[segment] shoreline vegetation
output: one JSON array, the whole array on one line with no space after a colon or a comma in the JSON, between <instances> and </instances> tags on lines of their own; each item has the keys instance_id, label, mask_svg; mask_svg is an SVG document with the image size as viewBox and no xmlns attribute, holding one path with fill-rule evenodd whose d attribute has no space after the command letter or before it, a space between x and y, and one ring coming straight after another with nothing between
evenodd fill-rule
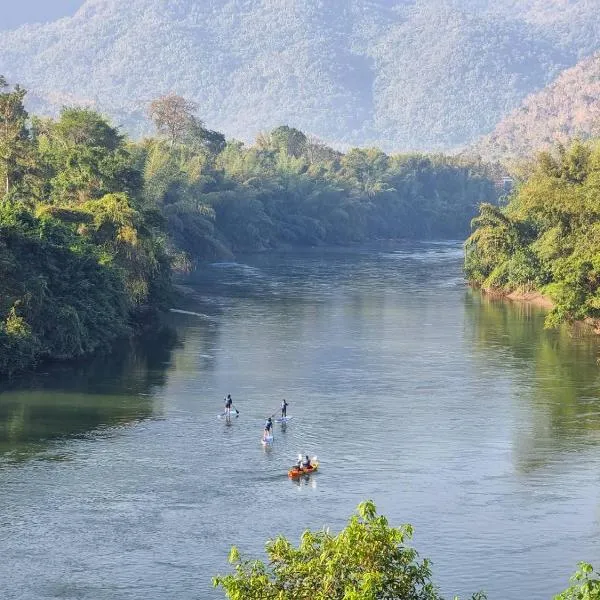
<instances>
[{"instance_id":1,"label":"shoreline vegetation","mask_svg":"<svg viewBox=\"0 0 600 600\"><path fill-rule=\"evenodd\" d=\"M206 128L196 114L196 104L174 94L155 99L147 114L157 130L155 137L131 141L101 115L87 108L65 107L56 119L30 116L24 108L25 90L0 78L0 378L31 368L45 360L73 360L110 350L115 341L148 325L170 306L173 291L172 273L194 269L202 261L233 257L236 253L288 247L353 244L378 239L463 239L481 201L496 202L498 195L491 170L481 162L435 154L388 155L375 148L355 148L343 153L287 125L259 135L253 145L247 145Z\"/></svg>"},{"instance_id":2,"label":"shoreline vegetation","mask_svg":"<svg viewBox=\"0 0 600 600\"><path fill-rule=\"evenodd\" d=\"M465 274L470 284L494 295L536 303L549 309L545 326L552 327L564 322L570 323L579 322L588 323L600 334L600 145L596 142L575 141L570 147L559 146L554 153L541 152L531 166L529 176L516 189L503 207L482 203L479 216L472 221L473 233L465 243Z\"/></svg>"},{"instance_id":3,"label":"shoreline vegetation","mask_svg":"<svg viewBox=\"0 0 600 600\"><path fill-rule=\"evenodd\" d=\"M266 542L265 551L268 562L243 556L234 545L228 558L234 573L213 577L213 587L222 588L228 600L312 600L316 598L347 600L394 598L405 600L444 600L433 580L432 565L428 559L420 559L418 552L410 545L413 534L413 527L407 524L396 527L390 526L385 516L379 515L372 499L360 503L343 530L334 535L329 529L304 532L297 547L282 535ZM572 585L557 596L553 600L600 600L600 576L589 563L581 562L570 580ZM481 591L472 594L469 600L486 600L485 592Z\"/></svg>"}]
</instances>

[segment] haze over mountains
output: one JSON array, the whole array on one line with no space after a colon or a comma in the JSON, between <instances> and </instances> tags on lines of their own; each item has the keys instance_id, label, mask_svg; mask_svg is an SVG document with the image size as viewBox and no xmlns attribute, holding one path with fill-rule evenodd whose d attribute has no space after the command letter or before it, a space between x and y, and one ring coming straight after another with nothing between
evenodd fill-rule
<instances>
[{"instance_id":1,"label":"haze over mountains","mask_svg":"<svg viewBox=\"0 0 600 600\"><path fill-rule=\"evenodd\" d=\"M88 0L74 16L43 25L29 25L0 35L0 73L31 90L31 108L52 114L63 104L88 104L113 116L114 120L136 135L147 131L146 107L152 99L171 90L197 101L200 114L209 127L241 139L253 139L258 132L286 123L337 144L378 145L389 151L449 149L467 145L489 132L527 97L553 81L560 72L600 49L600 27L596 0Z\"/></svg>"}]
</instances>

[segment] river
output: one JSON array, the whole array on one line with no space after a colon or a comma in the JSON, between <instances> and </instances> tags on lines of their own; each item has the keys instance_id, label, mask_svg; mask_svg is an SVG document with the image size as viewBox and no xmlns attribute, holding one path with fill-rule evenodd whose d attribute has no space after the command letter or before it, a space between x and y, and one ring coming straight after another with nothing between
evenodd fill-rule
<instances>
[{"instance_id":1,"label":"river","mask_svg":"<svg viewBox=\"0 0 600 600\"><path fill-rule=\"evenodd\" d=\"M531 306L483 298L463 285L460 244L449 242L254 255L206 267L182 283L185 293L169 319L172 331L120 349L115 355L72 367L49 367L4 387L0 396L0 593L3 600L79 599L100 600L211 600L225 597L211 586L211 575L228 570L227 555L232 543L248 554L261 556L265 540L281 532L296 542L304 527L340 529L359 502L370 497L393 524L413 523L415 548L433 562L433 576L446 598L485 589L490 600L543 599L563 589L579 559L600 563L600 346L598 340L574 329L543 330L543 311ZM273 448L265 451L260 442L263 418L275 411L284 396L294 418L284 430L277 424ZM288 481L286 470L299 452L319 455L322 470L305 482ZM241 415L229 425L217 419L225 395L230 392Z\"/></svg>"}]
</instances>

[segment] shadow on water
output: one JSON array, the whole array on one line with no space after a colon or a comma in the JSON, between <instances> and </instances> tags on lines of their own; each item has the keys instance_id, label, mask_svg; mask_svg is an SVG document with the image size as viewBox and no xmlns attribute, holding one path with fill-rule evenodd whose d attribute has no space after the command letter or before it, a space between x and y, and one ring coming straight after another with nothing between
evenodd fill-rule
<instances>
[{"instance_id":1,"label":"shadow on water","mask_svg":"<svg viewBox=\"0 0 600 600\"><path fill-rule=\"evenodd\" d=\"M548 463L556 451L571 452L591 444L600 444L600 369L598 362L600 339L584 326L565 326L552 330L544 329L545 310L529 304L491 298L474 291L468 291L465 302L466 312L474 346L483 351L484 360L496 362L499 372L509 367L519 382L517 397L530 411L529 427L520 429L515 445L518 465L521 470L528 471Z\"/></svg>"},{"instance_id":2,"label":"shadow on water","mask_svg":"<svg viewBox=\"0 0 600 600\"><path fill-rule=\"evenodd\" d=\"M77 365L51 365L39 372L26 375L0 387L0 465L20 462L47 452L52 442L67 438L85 437L95 430L116 427L158 416L158 410L152 396L153 390L164 385L173 350L178 342L174 329L164 328L158 332L133 340L124 342L109 355L100 356ZM60 454L46 458L60 460Z\"/></svg>"}]
</instances>

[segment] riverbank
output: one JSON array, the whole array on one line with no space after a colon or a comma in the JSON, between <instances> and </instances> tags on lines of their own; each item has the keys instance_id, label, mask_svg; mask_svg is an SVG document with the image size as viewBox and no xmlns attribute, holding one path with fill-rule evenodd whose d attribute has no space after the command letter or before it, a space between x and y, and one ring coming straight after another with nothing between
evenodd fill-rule
<instances>
[{"instance_id":1,"label":"riverbank","mask_svg":"<svg viewBox=\"0 0 600 600\"><path fill-rule=\"evenodd\" d=\"M514 290L510 292L489 288L479 288L484 293L489 296L506 299L518 302L524 302L550 310L556 306L550 298L536 291L524 291Z\"/></svg>"},{"instance_id":2,"label":"riverbank","mask_svg":"<svg viewBox=\"0 0 600 600\"><path fill-rule=\"evenodd\" d=\"M544 295L537 291L531 290L526 291L514 290L510 292L491 288L485 288L479 287L471 283L471 285L481 290L485 295L496 298L525 303L548 310L555 308L555 303L549 297ZM582 320L575 320L570 324L575 325L583 326L592 330L595 335L600 335L600 319L587 318Z\"/></svg>"}]
</instances>

